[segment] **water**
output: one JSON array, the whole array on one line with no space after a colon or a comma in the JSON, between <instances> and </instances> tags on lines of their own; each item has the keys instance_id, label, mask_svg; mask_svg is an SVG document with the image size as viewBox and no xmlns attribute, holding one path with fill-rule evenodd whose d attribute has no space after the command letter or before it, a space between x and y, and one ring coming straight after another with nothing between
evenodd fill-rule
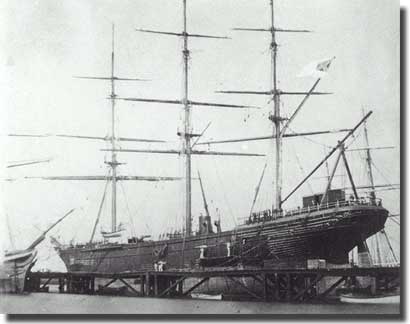
<instances>
[{"instance_id":1,"label":"water","mask_svg":"<svg viewBox=\"0 0 410 324\"><path fill-rule=\"evenodd\" d=\"M295 304L228 301L194 300L122 297L44 293L34 293L26 295L0 295L0 313L15 314L112 314L289 314L293 315L302 314L318 314L322 315L331 314L400 314L400 304L382 305L329 304Z\"/></svg>"}]
</instances>

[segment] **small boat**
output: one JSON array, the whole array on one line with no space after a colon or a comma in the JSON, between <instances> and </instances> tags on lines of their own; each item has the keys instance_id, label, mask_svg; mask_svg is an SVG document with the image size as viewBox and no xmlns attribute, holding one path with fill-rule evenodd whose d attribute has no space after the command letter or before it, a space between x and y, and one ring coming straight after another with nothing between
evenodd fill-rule
<instances>
[{"instance_id":1,"label":"small boat","mask_svg":"<svg viewBox=\"0 0 410 324\"><path fill-rule=\"evenodd\" d=\"M213 300L221 300L223 299L223 295L221 294L212 295L208 294L198 293L191 293L191 298L196 299Z\"/></svg>"},{"instance_id":2,"label":"small boat","mask_svg":"<svg viewBox=\"0 0 410 324\"><path fill-rule=\"evenodd\" d=\"M344 294L340 295L340 301L344 303L348 303L369 304L399 304L400 302L400 294L396 292L397 293L383 294L377 294L373 295L369 294L358 294L352 293Z\"/></svg>"},{"instance_id":3,"label":"small boat","mask_svg":"<svg viewBox=\"0 0 410 324\"><path fill-rule=\"evenodd\" d=\"M115 230L110 232L111 231L101 231L101 233L104 239L115 238L121 237L123 233L121 233L125 231L125 229L122 223L120 223L116 228Z\"/></svg>"}]
</instances>

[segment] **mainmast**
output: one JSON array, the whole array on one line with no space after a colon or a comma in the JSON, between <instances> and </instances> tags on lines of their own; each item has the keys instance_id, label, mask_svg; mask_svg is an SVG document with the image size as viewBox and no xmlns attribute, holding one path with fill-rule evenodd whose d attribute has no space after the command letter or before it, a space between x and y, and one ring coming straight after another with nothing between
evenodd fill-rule
<instances>
[{"instance_id":1,"label":"mainmast","mask_svg":"<svg viewBox=\"0 0 410 324\"><path fill-rule=\"evenodd\" d=\"M272 78L273 102L273 115L270 115L269 119L274 123L274 128L273 132L275 137L275 184L276 188L275 193L275 205L277 210L281 210L282 198L281 200L282 194L281 195L282 188L282 182L281 178L282 164L281 149L282 151L281 126L282 121L280 113L280 93L277 86L277 63L278 45L276 42L276 33L275 24L274 5L273 0L270 0L271 18L271 44L270 48L271 52Z\"/></svg>"},{"instance_id":2,"label":"mainmast","mask_svg":"<svg viewBox=\"0 0 410 324\"><path fill-rule=\"evenodd\" d=\"M112 24L112 42L111 65L111 96L110 94L111 102L111 147L113 150L111 153L111 161L107 163L109 164L112 170L112 194L111 217L112 217L111 228L112 232L116 231L117 214L116 216L117 208L117 188L116 184L117 172L117 167L119 163L117 162L116 153L115 149L116 149L115 124L115 98L116 96L115 91L114 68L114 24Z\"/></svg>"},{"instance_id":3,"label":"mainmast","mask_svg":"<svg viewBox=\"0 0 410 324\"><path fill-rule=\"evenodd\" d=\"M185 235L189 237L192 233L192 197L191 156L195 154L198 155L222 155L245 156L259 156L256 154L247 154L223 152L214 152L193 150L193 145L191 145L191 137L200 137L201 135L192 133L191 118L191 106L197 106L231 108L259 108L242 105L222 104L205 102L193 101L189 99L189 82L188 78L189 72L189 64L190 53L188 45L188 38L192 37L197 38L228 39L225 37L207 35L187 33L187 0L183 0L183 32L158 31L145 29L137 29L137 31L162 35L182 37L183 43L183 48L182 52L183 58L183 94L181 100L150 99L152 98L115 98L121 100L143 102L182 105L184 112L183 131L177 134L183 139L183 146L182 151L170 150L135 150L113 149L114 150L123 152L146 153L173 154L183 154L185 159Z\"/></svg>"}]
</instances>

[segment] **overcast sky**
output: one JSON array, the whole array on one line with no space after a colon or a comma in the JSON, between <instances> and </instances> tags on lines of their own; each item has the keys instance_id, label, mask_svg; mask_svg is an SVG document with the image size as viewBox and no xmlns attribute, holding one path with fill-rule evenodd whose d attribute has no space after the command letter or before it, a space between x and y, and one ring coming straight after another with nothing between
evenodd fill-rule
<instances>
[{"instance_id":1,"label":"overcast sky","mask_svg":"<svg viewBox=\"0 0 410 324\"><path fill-rule=\"evenodd\" d=\"M137 33L135 28L180 32L182 28L182 1L174 0L61 1L43 0L39 1L5 1L1 2L0 43L1 135L12 133L58 133L101 136L109 135L110 111L109 82L73 79L72 75L110 76L111 24L115 24L116 76L151 79L150 82L117 83L117 94L122 96L169 99L180 99L182 95L182 41L175 37ZM399 51L399 2L390 0L354 1L330 0L276 1L276 19L278 27L311 29L311 34L279 34L279 85L282 90L306 91L316 79L296 77L304 66L314 60L336 56L328 73L316 90L333 92L332 96L311 97L290 127L297 132L352 127L362 118L362 108L375 111L368 121L371 146L396 146L390 150L372 151L376 168L374 172L376 184L399 183L400 170ZM272 105L265 96L215 94L215 90L269 90L271 79L269 33L233 32L232 27L254 27L269 28L269 1L221 0L188 0L188 32L231 36L230 40L190 39L190 100L260 106L260 110L242 110L194 107L192 121L194 132L200 132L212 121L203 139L225 139L269 135L273 128L267 117ZM88 240L104 189L104 182L24 181L2 182L2 217L8 216L17 247L24 248L50 223L72 208L78 209L52 233L63 242ZM194 157L193 171L200 170L213 218L220 212L223 229L230 229L249 213L256 185L266 160L269 164L255 209L269 208L273 200L273 168L272 141L214 145L212 150L263 153L267 157ZM99 150L107 146L101 142L71 139L35 138L9 138L1 136L1 161L3 167L10 161L53 158L50 163L3 170L3 177L62 175L104 175L108 171L104 161L110 155ZM136 234L158 234L179 228L183 220L183 182L126 182L119 186L119 220L132 226ZM122 143L123 148L180 148L176 132L181 126L181 107L170 105L118 102L116 127L119 135L168 140L167 144ZM343 134L284 139L283 195L287 194L323 157L329 146L334 146ZM173 156L119 153L121 175L178 176L182 174L183 159ZM286 202L285 209L300 206L303 195L324 191L326 168L321 168L314 177ZM363 156L348 155L357 184L368 184ZM399 213L399 191L378 192L391 213ZM198 184L193 182L193 207L194 227L203 207ZM51 245L47 242L42 246L41 265L62 267L55 255L46 261ZM281 108L284 116L290 116L301 98L284 98ZM388 221L386 226L395 248L399 245L399 227ZM109 229L110 209L106 203L102 218L102 228ZM351 147L363 147L363 131L359 130ZM333 187L348 185L346 177L337 177ZM337 174L346 174L341 167Z\"/></svg>"}]
</instances>

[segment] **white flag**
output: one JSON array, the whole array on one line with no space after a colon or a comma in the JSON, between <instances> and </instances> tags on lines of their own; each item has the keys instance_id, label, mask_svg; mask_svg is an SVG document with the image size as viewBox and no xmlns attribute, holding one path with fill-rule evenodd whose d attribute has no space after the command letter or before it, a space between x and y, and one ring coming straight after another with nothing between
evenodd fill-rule
<instances>
[{"instance_id":1,"label":"white flag","mask_svg":"<svg viewBox=\"0 0 410 324\"><path fill-rule=\"evenodd\" d=\"M331 58L323 59L321 60L312 62L303 68L303 70L299 73L298 77L315 77L320 78L326 75L329 68L332 62L335 58L335 57Z\"/></svg>"}]
</instances>

